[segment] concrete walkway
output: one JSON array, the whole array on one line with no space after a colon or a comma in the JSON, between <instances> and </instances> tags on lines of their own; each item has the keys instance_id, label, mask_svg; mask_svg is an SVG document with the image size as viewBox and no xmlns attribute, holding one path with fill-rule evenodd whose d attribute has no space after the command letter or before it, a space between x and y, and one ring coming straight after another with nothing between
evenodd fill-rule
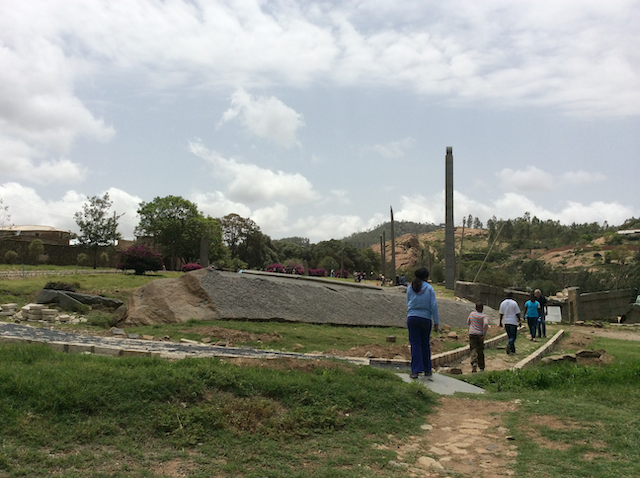
<instances>
[{"instance_id":1,"label":"concrete walkway","mask_svg":"<svg viewBox=\"0 0 640 478\"><path fill-rule=\"evenodd\" d=\"M443 395L452 395L457 392L466 393L471 393L480 394L485 392L485 390L481 388L457 379L436 373L432 374L431 381L422 376L416 380L435 393ZM408 373L396 373L404 382L409 383L413 382Z\"/></svg>"}]
</instances>

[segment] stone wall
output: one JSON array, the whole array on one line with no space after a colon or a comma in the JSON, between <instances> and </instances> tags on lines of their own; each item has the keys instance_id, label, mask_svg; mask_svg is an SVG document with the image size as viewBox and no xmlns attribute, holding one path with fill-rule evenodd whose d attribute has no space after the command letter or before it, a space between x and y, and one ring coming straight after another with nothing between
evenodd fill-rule
<instances>
[{"instance_id":1,"label":"stone wall","mask_svg":"<svg viewBox=\"0 0 640 478\"><path fill-rule=\"evenodd\" d=\"M525 302L529 299L530 294L520 291L512 290L486 284L460 281L457 281L455 287L455 295L475 303L480 302L498 311L501 302L505 299L506 292L511 291L513 294L513 298L517 301L521 308L523 307Z\"/></svg>"},{"instance_id":2,"label":"stone wall","mask_svg":"<svg viewBox=\"0 0 640 478\"><path fill-rule=\"evenodd\" d=\"M38 262L55 265L77 265L77 256L81 253L87 254L92 265L94 251L91 247L80 245L68 246L70 245L60 245L44 244L44 257ZM29 242L8 240L2 240L0 243L0 261L4 263L4 255L6 251L12 250L18 253L18 257L17 264L35 264L29 253ZM116 248L112 246L102 247L98 249L98 265L101 266L100 261L100 256L102 252L107 252L109 259L109 267L115 267L117 262L117 253Z\"/></svg>"},{"instance_id":3,"label":"stone wall","mask_svg":"<svg viewBox=\"0 0 640 478\"><path fill-rule=\"evenodd\" d=\"M579 288L571 288L576 291L576 294L569 294L569 306L573 312L571 315L575 320L585 321L592 320L602 320L615 319L619 316L625 315L630 309L638 293L638 289L627 289L606 291L589 293L579 293Z\"/></svg>"},{"instance_id":4,"label":"stone wall","mask_svg":"<svg viewBox=\"0 0 640 478\"><path fill-rule=\"evenodd\" d=\"M629 312L632 304L638 294L638 289L627 289L588 293L580 293L580 289L576 287L565 289L566 299L550 298L548 304L561 306L562 322L575 323L576 321L605 320L616 318ZM455 289L455 295L473 302L480 302L497 310L508 289L485 284L457 281ZM522 308L524 304L529 298L529 294L521 291L512 291L515 299Z\"/></svg>"}]
</instances>

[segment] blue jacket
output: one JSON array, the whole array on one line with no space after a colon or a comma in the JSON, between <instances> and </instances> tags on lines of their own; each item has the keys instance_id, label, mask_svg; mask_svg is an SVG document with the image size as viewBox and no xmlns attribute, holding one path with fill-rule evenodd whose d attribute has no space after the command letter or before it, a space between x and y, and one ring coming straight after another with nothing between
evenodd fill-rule
<instances>
[{"instance_id":1,"label":"blue jacket","mask_svg":"<svg viewBox=\"0 0 640 478\"><path fill-rule=\"evenodd\" d=\"M423 281L422 287L420 291L416 293L413 289L411 283L407 288L406 296L407 302L407 317L414 316L430 319L436 324L439 324L439 317L435 291L431 285Z\"/></svg>"}]
</instances>

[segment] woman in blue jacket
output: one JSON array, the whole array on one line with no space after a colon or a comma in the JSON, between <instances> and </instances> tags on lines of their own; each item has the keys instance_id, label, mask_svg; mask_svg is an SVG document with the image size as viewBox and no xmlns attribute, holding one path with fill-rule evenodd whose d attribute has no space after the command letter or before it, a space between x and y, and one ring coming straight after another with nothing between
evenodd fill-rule
<instances>
[{"instance_id":1,"label":"woman in blue jacket","mask_svg":"<svg viewBox=\"0 0 640 478\"><path fill-rule=\"evenodd\" d=\"M415 271L415 277L407 291L407 325L411 350L411 378L416 379L422 372L429 380L432 374L432 368L430 344L430 335L432 327L437 333L439 321L438 310L435 291L427 281L430 272L425 268L420 268Z\"/></svg>"}]
</instances>

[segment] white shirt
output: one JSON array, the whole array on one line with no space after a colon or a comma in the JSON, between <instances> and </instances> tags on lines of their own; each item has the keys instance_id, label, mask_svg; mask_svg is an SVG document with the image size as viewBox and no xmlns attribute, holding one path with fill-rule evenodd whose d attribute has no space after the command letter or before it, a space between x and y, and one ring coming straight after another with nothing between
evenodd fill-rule
<instances>
[{"instance_id":1,"label":"white shirt","mask_svg":"<svg viewBox=\"0 0 640 478\"><path fill-rule=\"evenodd\" d=\"M520 309L516 301L512 299L505 299L500 305L499 312L503 317L503 323L510 325L518 325L518 319L516 314L520 314Z\"/></svg>"}]
</instances>

